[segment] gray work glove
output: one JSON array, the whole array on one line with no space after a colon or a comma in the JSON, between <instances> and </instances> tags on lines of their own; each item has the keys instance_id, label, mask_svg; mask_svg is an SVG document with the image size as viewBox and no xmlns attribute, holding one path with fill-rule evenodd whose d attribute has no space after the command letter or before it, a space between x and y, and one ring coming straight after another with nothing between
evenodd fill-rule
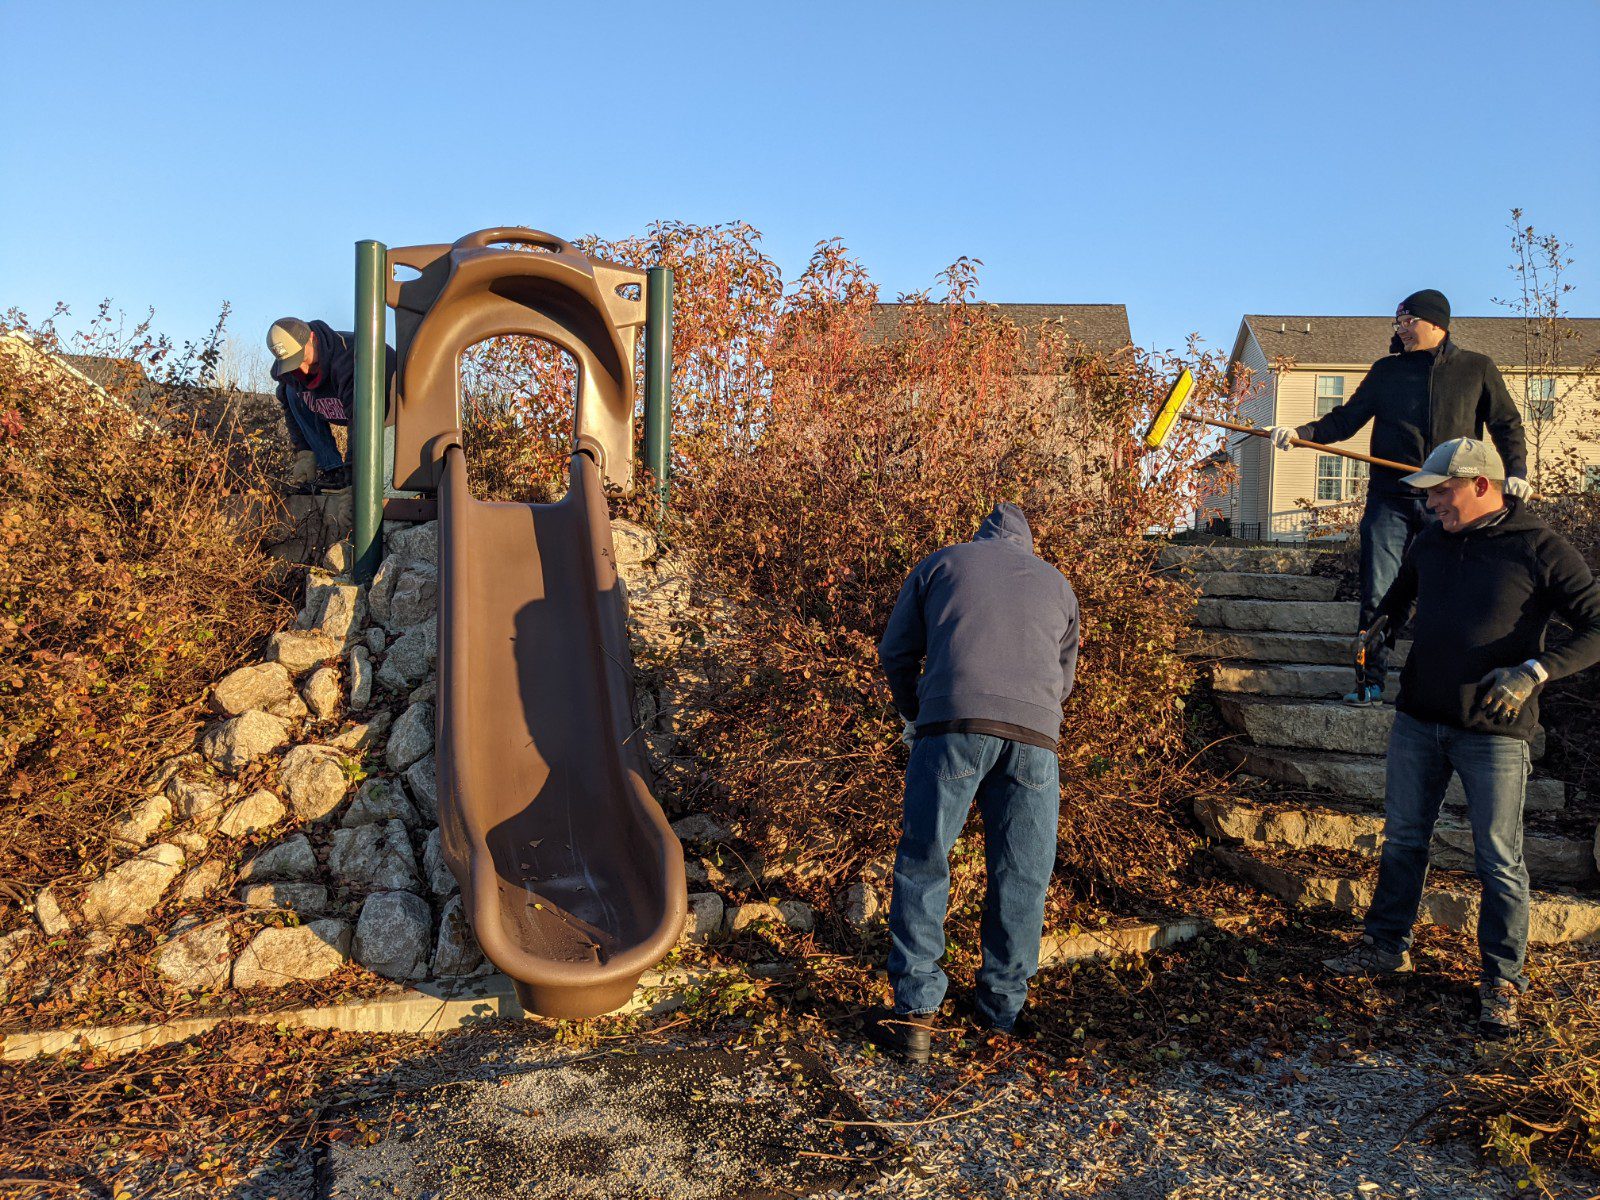
<instances>
[{"instance_id":1,"label":"gray work glove","mask_svg":"<svg viewBox=\"0 0 1600 1200\"><path fill-rule=\"evenodd\" d=\"M914 723L902 717L903 729L899 739L908 747L914 747L916 736L916 727Z\"/></svg>"},{"instance_id":2,"label":"gray work glove","mask_svg":"<svg viewBox=\"0 0 1600 1200\"><path fill-rule=\"evenodd\" d=\"M303 485L313 483L316 479L318 469L314 452L308 449L296 453L285 479L291 485Z\"/></svg>"},{"instance_id":3,"label":"gray work glove","mask_svg":"<svg viewBox=\"0 0 1600 1200\"><path fill-rule=\"evenodd\" d=\"M1298 436L1296 427L1280 426L1272 426L1270 433L1270 437L1273 444L1278 450L1286 451L1292 448L1291 439Z\"/></svg>"},{"instance_id":4,"label":"gray work glove","mask_svg":"<svg viewBox=\"0 0 1600 1200\"><path fill-rule=\"evenodd\" d=\"M1512 477L1504 480L1504 490L1506 494L1520 500L1526 500L1533 496L1533 488L1527 479Z\"/></svg>"},{"instance_id":5,"label":"gray work glove","mask_svg":"<svg viewBox=\"0 0 1600 1200\"><path fill-rule=\"evenodd\" d=\"M1527 662L1513 667L1495 669L1478 681L1478 686L1488 689L1478 704L1490 718L1497 721L1514 721L1532 696L1541 681Z\"/></svg>"}]
</instances>

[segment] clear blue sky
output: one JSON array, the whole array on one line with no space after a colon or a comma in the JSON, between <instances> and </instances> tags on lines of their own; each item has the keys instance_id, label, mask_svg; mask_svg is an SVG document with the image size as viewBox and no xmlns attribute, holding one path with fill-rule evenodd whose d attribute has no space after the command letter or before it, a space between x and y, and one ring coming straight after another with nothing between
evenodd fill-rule
<instances>
[{"instance_id":1,"label":"clear blue sky","mask_svg":"<svg viewBox=\"0 0 1600 1200\"><path fill-rule=\"evenodd\" d=\"M147 5L0 0L0 305L41 315L59 298L85 316L102 296L133 312L154 305L160 326L183 337L200 333L225 299L235 306L234 332L255 339L283 312L350 321L354 240L372 236L393 245L447 240L487 224L531 224L567 236L639 233L653 218L752 222L789 277L819 239L838 235L865 261L886 296L925 285L959 254L982 258L985 299L1018 302L1125 302L1142 345L1176 346L1191 329L1226 349L1243 312L1381 313L1418 286L1444 289L1460 314L1495 313L1489 297L1509 291L1507 212L1513 204L1575 246L1573 311L1600 315L1600 6L1591 0L1544 3L1103 3L511 4Z\"/></svg>"}]
</instances>

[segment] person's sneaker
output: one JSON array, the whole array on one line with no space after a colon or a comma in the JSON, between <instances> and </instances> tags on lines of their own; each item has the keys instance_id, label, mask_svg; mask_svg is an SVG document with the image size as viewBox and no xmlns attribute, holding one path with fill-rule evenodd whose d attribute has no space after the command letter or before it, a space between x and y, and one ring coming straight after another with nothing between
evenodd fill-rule
<instances>
[{"instance_id":1,"label":"person's sneaker","mask_svg":"<svg viewBox=\"0 0 1600 1200\"><path fill-rule=\"evenodd\" d=\"M1346 954L1322 961L1325 968L1332 973L1345 976L1377 976L1410 973L1414 970L1409 951L1396 954L1383 951L1377 947L1370 936L1364 934L1359 942Z\"/></svg>"},{"instance_id":2,"label":"person's sneaker","mask_svg":"<svg viewBox=\"0 0 1600 1200\"><path fill-rule=\"evenodd\" d=\"M318 471L313 491L318 494L327 494L343 492L351 487L351 472L348 466Z\"/></svg>"},{"instance_id":3,"label":"person's sneaker","mask_svg":"<svg viewBox=\"0 0 1600 1200\"><path fill-rule=\"evenodd\" d=\"M1513 983L1481 983L1479 989L1480 1011L1478 1022L1480 1034L1484 1037L1497 1040L1510 1037L1516 1033L1519 1027L1518 1008L1518 990Z\"/></svg>"},{"instance_id":4,"label":"person's sneaker","mask_svg":"<svg viewBox=\"0 0 1600 1200\"><path fill-rule=\"evenodd\" d=\"M866 1028L868 1038L887 1052L911 1064L927 1064L931 1055L931 1040L936 1013L899 1013L883 1008L869 1018Z\"/></svg>"},{"instance_id":5,"label":"person's sneaker","mask_svg":"<svg viewBox=\"0 0 1600 1200\"><path fill-rule=\"evenodd\" d=\"M1351 706L1364 707L1382 704L1382 688L1375 684L1358 684L1353 692L1345 694L1342 698L1344 703Z\"/></svg>"}]
</instances>

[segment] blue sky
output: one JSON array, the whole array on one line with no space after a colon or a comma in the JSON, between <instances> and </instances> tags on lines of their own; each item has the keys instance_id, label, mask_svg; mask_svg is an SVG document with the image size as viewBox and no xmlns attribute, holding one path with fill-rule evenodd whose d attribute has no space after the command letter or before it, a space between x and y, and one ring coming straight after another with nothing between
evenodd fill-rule
<instances>
[{"instance_id":1,"label":"blue sky","mask_svg":"<svg viewBox=\"0 0 1600 1200\"><path fill-rule=\"evenodd\" d=\"M1573 312L1600 316L1600 92L1592 85L1600 6L1591 0L1544 3L1188 3L520 4L142 5L0 0L0 305L41 315L58 299L85 316L103 296L183 337L200 333L227 299L238 335L255 339L283 312L351 321L353 241L372 236L393 245L450 240L482 225L526 223L564 235L638 233L654 218L752 222L788 277L801 269L817 239L838 236L866 263L886 296L929 284L942 266L963 254L983 259L984 298L1012 302L1126 302L1139 343L1174 347L1192 330L1226 349L1242 312L1382 313L1415 287L1441 287L1461 314L1487 314L1510 287L1507 213L1514 204L1575 247Z\"/></svg>"}]
</instances>

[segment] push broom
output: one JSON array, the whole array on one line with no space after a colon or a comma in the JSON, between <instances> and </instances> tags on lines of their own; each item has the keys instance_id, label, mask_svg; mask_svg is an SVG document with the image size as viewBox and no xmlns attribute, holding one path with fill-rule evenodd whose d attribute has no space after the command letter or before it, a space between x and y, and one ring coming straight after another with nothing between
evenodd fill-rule
<instances>
[{"instance_id":1,"label":"push broom","mask_svg":"<svg viewBox=\"0 0 1600 1200\"><path fill-rule=\"evenodd\" d=\"M1214 418L1204 418L1182 411L1194 388L1194 379L1190 370L1185 367L1169 390L1164 402L1154 416L1144 435L1145 446L1156 450L1165 445L1178 419L1258 437L1271 437L1270 430ZM1325 445L1291 436L1290 445L1307 448L1407 473L1416 473L1419 467L1333 446Z\"/></svg>"}]
</instances>

